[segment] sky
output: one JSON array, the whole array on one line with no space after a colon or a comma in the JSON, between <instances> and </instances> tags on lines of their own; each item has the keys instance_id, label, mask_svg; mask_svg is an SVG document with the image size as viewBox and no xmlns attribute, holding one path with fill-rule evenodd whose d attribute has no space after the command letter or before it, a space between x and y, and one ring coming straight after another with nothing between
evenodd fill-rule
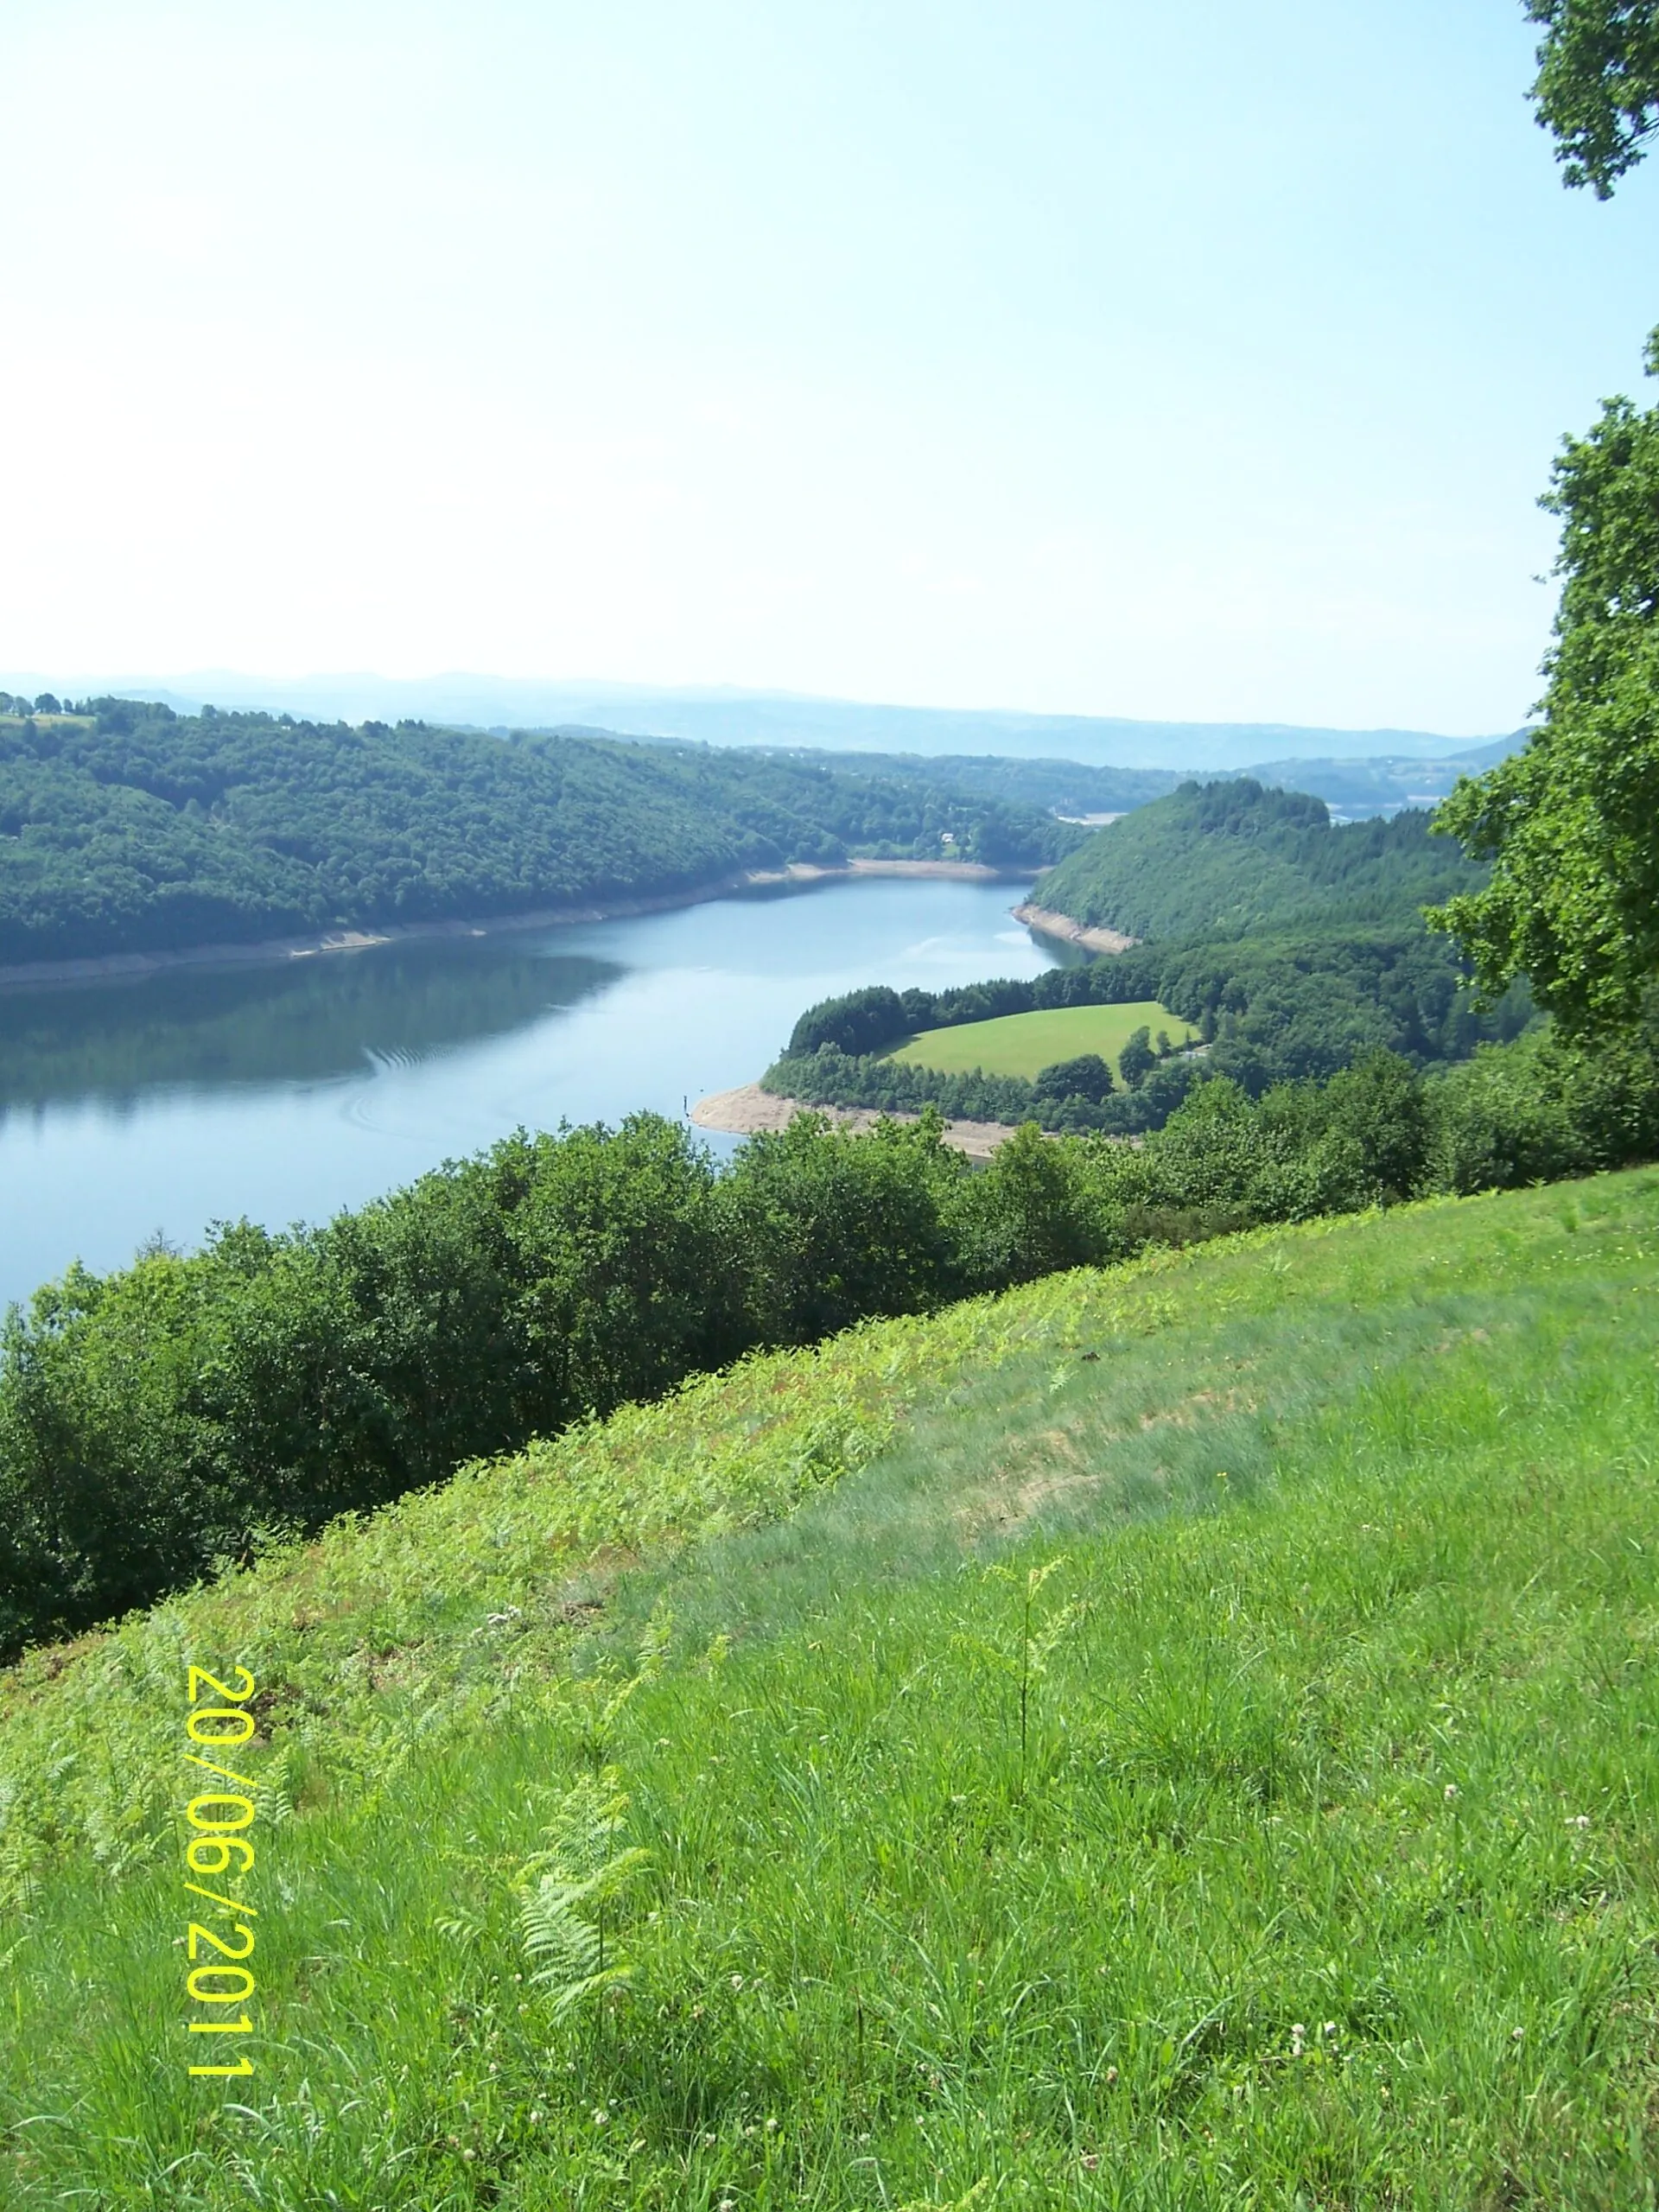
<instances>
[{"instance_id":1,"label":"sky","mask_svg":"<svg viewBox=\"0 0 1659 2212\"><path fill-rule=\"evenodd\" d=\"M1179 9L1115 0L9 0L1 14L0 670L50 671L62 683L210 666L283 675L370 668L772 689L915 704L1494 733L1527 714L1549 628L1554 525L1536 507L1557 443L1613 391L1639 390L1642 339L1658 315L1655 165L1605 206L1566 189L1525 100L1535 35L1513 0L1185 0Z\"/></svg>"}]
</instances>

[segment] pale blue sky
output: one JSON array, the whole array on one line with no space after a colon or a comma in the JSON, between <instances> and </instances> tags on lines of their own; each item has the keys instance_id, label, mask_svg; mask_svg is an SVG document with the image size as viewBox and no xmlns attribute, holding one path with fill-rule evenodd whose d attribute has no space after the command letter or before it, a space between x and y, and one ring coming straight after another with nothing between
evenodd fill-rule
<instances>
[{"instance_id":1,"label":"pale blue sky","mask_svg":"<svg viewBox=\"0 0 1659 2212\"><path fill-rule=\"evenodd\" d=\"M152 0L10 0L0 21L4 535L0 539L0 670L443 670L772 687L923 703L1491 732L1515 724L1536 693L1554 531L1533 505L1560 431L1586 425L1605 392L1638 386L1642 337L1659 315L1654 175L1639 171L1608 207L1566 191L1524 100L1534 35L1515 0L1189 0L1179 8L1103 0L589 0L150 4Z\"/></svg>"}]
</instances>

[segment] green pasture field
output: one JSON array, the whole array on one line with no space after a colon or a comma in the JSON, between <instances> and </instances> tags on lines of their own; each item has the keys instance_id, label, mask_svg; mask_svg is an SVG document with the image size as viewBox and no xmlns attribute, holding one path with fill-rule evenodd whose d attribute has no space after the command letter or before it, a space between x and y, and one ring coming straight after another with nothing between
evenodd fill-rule
<instances>
[{"instance_id":1,"label":"green pasture field","mask_svg":"<svg viewBox=\"0 0 1659 2212\"><path fill-rule=\"evenodd\" d=\"M1155 1001L1093 1005L1022 1014L920 1033L885 1057L952 1073L979 1069L988 1074L1034 1077L1043 1068L1087 1052L1099 1054L1119 1074L1119 1056L1130 1034L1139 1027L1149 1026L1154 1040L1161 1027L1177 1046L1197 1039L1198 1032Z\"/></svg>"},{"instance_id":2,"label":"green pasture field","mask_svg":"<svg viewBox=\"0 0 1659 2212\"><path fill-rule=\"evenodd\" d=\"M1243 1236L776 1354L489 1466L0 1676L0 2202L22 2207L705 2212L1086 2207L1106 2212L1485 2212L1651 2205L1659 2121L1659 1172ZM183 1890L187 1800L216 1784L185 1759L189 1664L253 1700L254 1739L220 1756L250 1783L255 1865L196 1880L254 1910L248 2035L188 2036L186 1925L232 1917ZM603 1955L589 1993L556 1934L585 1928ZM188 2077L204 2046L251 2056L247 2079Z\"/></svg>"}]
</instances>

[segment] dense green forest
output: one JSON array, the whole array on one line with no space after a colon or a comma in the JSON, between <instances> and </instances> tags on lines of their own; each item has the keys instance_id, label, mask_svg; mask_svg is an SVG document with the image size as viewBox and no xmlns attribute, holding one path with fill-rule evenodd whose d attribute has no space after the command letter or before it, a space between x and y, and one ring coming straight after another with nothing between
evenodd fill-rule
<instances>
[{"instance_id":1,"label":"dense green forest","mask_svg":"<svg viewBox=\"0 0 1659 2212\"><path fill-rule=\"evenodd\" d=\"M1181 778L1173 771L1086 765L1065 760L1025 759L1003 755L944 754L937 756L880 752L833 754L807 747L757 747L759 756L799 766L834 763L842 771L855 766L859 773L956 793L967 792L1069 817L1132 810L1173 791Z\"/></svg>"},{"instance_id":2,"label":"dense green forest","mask_svg":"<svg viewBox=\"0 0 1659 2212\"><path fill-rule=\"evenodd\" d=\"M1248 779L1186 785L1103 830L1043 879L1035 895L1039 904L1085 923L1140 938L1198 939L1309 931L1336 919L1344 927L1414 924L1423 906L1475 888L1485 879L1452 840L1433 836L1427 813L1410 810L1387 819L1333 826L1324 802L1302 793L1272 790Z\"/></svg>"},{"instance_id":3,"label":"dense green forest","mask_svg":"<svg viewBox=\"0 0 1659 2212\"><path fill-rule=\"evenodd\" d=\"M261 714L175 715L168 708L107 698L82 702L76 713L0 718L0 963L177 948L325 929L510 914L546 906L673 894L794 861L835 865L854 854L963 857L1035 868L1070 851L1083 834L1027 805L731 753L692 753L600 740L504 741L404 724L321 727Z\"/></svg>"}]
</instances>

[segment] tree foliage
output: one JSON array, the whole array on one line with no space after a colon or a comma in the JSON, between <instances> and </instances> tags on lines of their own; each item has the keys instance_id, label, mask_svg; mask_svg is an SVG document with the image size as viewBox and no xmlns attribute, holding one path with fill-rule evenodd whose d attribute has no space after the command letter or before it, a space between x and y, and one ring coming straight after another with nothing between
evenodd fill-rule
<instances>
[{"instance_id":1,"label":"tree foliage","mask_svg":"<svg viewBox=\"0 0 1659 2212\"><path fill-rule=\"evenodd\" d=\"M1659 120L1659 0L1526 0L1528 19L1545 27L1532 93L1540 124L1554 135L1567 184L1591 187L1602 200L1611 197L1618 180L1640 162Z\"/></svg>"},{"instance_id":2,"label":"tree foliage","mask_svg":"<svg viewBox=\"0 0 1659 2212\"><path fill-rule=\"evenodd\" d=\"M1126 1084L1132 1088L1138 1088L1157 1065L1158 1056L1152 1046L1149 1026L1142 1025L1131 1033L1119 1056L1119 1065Z\"/></svg>"},{"instance_id":3,"label":"tree foliage","mask_svg":"<svg viewBox=\"0 0 1659 2212\"><path fill-rule=\"evenodd\" d=\"M1063 1101L1079 1097L1093 1103L1103 1103L1116 1087L1109 1063L1097 1052L1084 1052L1039 1069L1033 1081L1033 1091L1039 1098Z\"/></svg>"},{"instance_id":4,"label":"tree foliage","mask_svg":"<svg viewBox=\"0 0 1659 2212\"><path fill-rule=\"evenodd\" d=\"M1452 899L1433 919L1459 936L1484 988L1494 992L1524 973L1536 998L1573 1031L1584 1032L1631 1021L1659 975L1659 409L1639 410L1622 397L1608 403L1587 436L1566 442L1544 505L1561 518L1561 595L1547 671L1546 720L1524 748L1479 779L1463 780L1440 810L1436 822L1493 868L1487 886ZM1649 343L1649 373L1659 369L1659 346Z\"/></svg>"}]
</instances>

